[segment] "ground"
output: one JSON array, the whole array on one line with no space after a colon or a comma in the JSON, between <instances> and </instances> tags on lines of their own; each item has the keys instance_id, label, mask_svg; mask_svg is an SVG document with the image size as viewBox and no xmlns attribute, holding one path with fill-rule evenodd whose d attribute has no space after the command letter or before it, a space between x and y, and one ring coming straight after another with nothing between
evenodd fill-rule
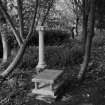
<instances>
[{"instance_id":1,"label":"ground","mask_svg":"<svg viewBox=\"0 0 105 105\"><path fill-rule=\"evenodd\" d=\"M93 43L91 54L91 58L89 64L88 70L86 73L85 78L83 82L79 83L73 80L75 77L78 71L78 64L74 64L74 63L75 62L71 61L72 64L67 67L66 66L68 65L63 65L63 67L62 67L65 71L64 75L64 79L67 80L65 83L66 84L62 90L62 94L58 97L56 101L50 104L51 105L104 105L105 103L105 61L105 44L104 46L103 41L99 41L103 43L102 44L101 44L96 41L95 44ZM29 57L26 53L25 58L24 62L25 60L26 61L30 64L28 66L25 61L22 65L22 69L19 65L18 67L7 79L0 88L0 105L49 105L49 103L47 102L52 101L47 99L46 102L40 101L35 99L35 95L31 94L31 90L34 88L34 84L31 81L32 77L35 73L35 66L32 70L33 64L31 63L35 61L32 60L33 56L31 56ZM51 56L53 55L50 55L50 58L53 58L54 60L54 61L51 59L48 61L53 62L54 62L53 64L58 65L58 63L55 63L55 60L56 59ZM50 66L58 69L60 67L61 70L62 63L57 66L52 65ZM54 56L57 56L57 53L55 53L51 52L51 47L49 53L54 54ZM33 52L34 54L34 51L29 50L31 54ZM53 51L57 50L58 47L56 46L57 48L54 47L55 50ZM59 53L60 52L62 50L58 50ZM61 49L62 49L61 45L60 48ZM73 57L70 58L73 59ZM62 59L60 58L59 58L60 60ZM28 68L28 69L25 68L29 67Z\"/></svg>"}]
</instances>

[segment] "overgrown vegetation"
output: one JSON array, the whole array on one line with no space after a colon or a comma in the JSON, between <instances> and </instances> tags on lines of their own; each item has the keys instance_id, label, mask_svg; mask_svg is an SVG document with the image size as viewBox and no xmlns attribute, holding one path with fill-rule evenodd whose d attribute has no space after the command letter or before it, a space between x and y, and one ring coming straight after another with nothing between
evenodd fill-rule
<instances>
[{"instance_id":1,"label":"overgrown vegetation","mask_svg":"<svg viewBox=\"0 0 105 105\"><path fill-rule=\"evenodd\" d=\"M0 92L1 96L0 99L2 104L0 105L10 105L11 102L11 105L20 105L24 103L25 105L29 105L27 103L31 101L32 99L37 105L37 101L35 101L33 97L29 94L31 89L34 88L34 84L31 83L31 79L33 74L35 74L35 68L38 62L38 47L36 46L32 46L28 47L24 55L22 60L21 60L20 64L13 73L9 76L0 89L3 90ZM48 63L48 68L63 69L65 70L64 78L67 79L75 78L77 74L79 66L79 65L82 61L82 53L80 45L82 44L77 41L71 40L70 42L64 43L63 42L61 46L46 46L45 51L46 59L47 65ZM92 53L89 67L85 77L86 79L85 81L89 80L88 81L88 82L92 80L93 81L99 81L104 79L104 73L105 75L104 67L105 69L104 61L105 57L104 50L104 44L103 46L99 46L103 43L104 39L103 41L99 41L97 46L98 47L94 46L96 42L93 41ZM82 93L80 92L79 94L87 94L85 90L82 90ZM92 90L86 90L88 91L94 91ZM68 95L64 97L70 97ZM4 95L7 94L8 92L8 95ZM81 97L80 95L78 98ZM74 104L76 102L75 100ZM73 92L72 94L74 94ZM72 78L69 78L70 77Z\"/></svg>"},{"instance_id":2,"label":"overgrown vegetation","mask_svg":"<svg viewBox=\"0 0 105 105\"><path fill-rule=\"evenodd\" d=\"M105 66L105 56L104 51L105 53L104 19L104 15L105 9L103 8L105 4L104 0L60 0L56 1L56 0L12 0L0 0L0 25L1 41L0 48L3 49L0 53L3 57L0 61L0 104L3 105L31 105L35 104L35 105L39 104L43 105L43 102L39 102L35 99L35 95L30 94L32 89L34 88L34 84L31 81L33 77L36 73L36 66L38 63L38 35L36 31L37 26L44 26L45 36L45 60L47 64L47 68L54 69L63 69L64 71L63 79L66 81L63 87L62 92L57 98L54 104L58 103L63 104L63 101L67 101L69 105L84 105L84 103L90 105L104 105L105 95L104 97L105 91L104 83L105 77L105 70L104 72ZM79 39L77 38L81 38L81 42ZM51 31L54 27L55 29ZM59 5L57 9L58 3ZM44 103L45 105L48 103Z\"/></svg>"}]
</instances>

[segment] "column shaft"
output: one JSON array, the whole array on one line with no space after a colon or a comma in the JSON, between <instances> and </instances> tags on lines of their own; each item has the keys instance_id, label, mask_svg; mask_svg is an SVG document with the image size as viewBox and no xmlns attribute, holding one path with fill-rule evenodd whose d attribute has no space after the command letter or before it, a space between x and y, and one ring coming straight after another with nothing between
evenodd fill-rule
<instances>
[{"instance_id":1,"label":"column shaft","mask_svg":"<svg viewBox=\"0 0 105 105\"><path fill-rule=\"evenodd\" d=\"M39 69L44 69L46 66L45 57L44 44L44 27L40 26L38 30L39 38L39 61L37 67Z\"/></svg>"}]
</instances>

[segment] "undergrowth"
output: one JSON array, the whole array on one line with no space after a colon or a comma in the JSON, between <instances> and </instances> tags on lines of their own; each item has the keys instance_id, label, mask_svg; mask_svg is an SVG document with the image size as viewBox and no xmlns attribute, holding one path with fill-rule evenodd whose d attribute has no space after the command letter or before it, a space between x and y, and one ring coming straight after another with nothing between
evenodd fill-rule
<instances>
[{"instance_id":1,"label":"undergrowth","mask_svg":"<svg viewBox=\"0 0 105 105\"><path fill-rule=\"evenodd\" d=\"M30 96L27 95L34 86L31 81L32 77L32 74L33 76L35 72L35 68L38 62L38 47L36 46L31 46L27 48L23 57L20 63L16 69L7 79L0 88L0 105L27 105L26 103L30 101L31 100ZM45 49L45 60L48 66L48 68L57 69L67 69L71 72L75 72L77 71L69 68L75 67L76 69L77 65L81 64L82 60L82 55L81 44L79 43L72 42L70 43L66 43L59 46L46 46ZM103 44L101 44L105 42L103 41L105 40L97 42L96 39L94 39L93 44L91 56L91 59L92 65L88 68L87 77L91 77L97 80L98 79L104 77L105 71L104 73L105 63L105 55L104 53L105 49ZM5 65L1 65L1 69L6 70L2 67L7 67L11 60L6 64ZM70 77L70 76L67 71L67 74L66 72L65 77ZM37 105L37 103L35 104ZM97 43L99 44L96 44Z\"/></svg>"}]
</instances>

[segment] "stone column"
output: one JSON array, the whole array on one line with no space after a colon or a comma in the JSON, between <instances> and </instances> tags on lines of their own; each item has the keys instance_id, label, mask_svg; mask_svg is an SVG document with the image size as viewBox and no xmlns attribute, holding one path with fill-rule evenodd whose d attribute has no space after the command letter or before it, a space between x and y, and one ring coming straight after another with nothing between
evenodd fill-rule
<instances>
[{"instance_id":1,"label":"stone column","mask_svg":"<svg viewBox=\"0 0 105 105\"><path fill-rule=\"evenodd\" d=\"M36 67L38 73L41 69L43 69L47 66L45 60L45 56L44 52L45 54L44 49L44 33L45 27L43 26L39 26L38 28L37 26L37 30L39 35L39 58L38 65Z\"/></svg>"}]
</instances>

